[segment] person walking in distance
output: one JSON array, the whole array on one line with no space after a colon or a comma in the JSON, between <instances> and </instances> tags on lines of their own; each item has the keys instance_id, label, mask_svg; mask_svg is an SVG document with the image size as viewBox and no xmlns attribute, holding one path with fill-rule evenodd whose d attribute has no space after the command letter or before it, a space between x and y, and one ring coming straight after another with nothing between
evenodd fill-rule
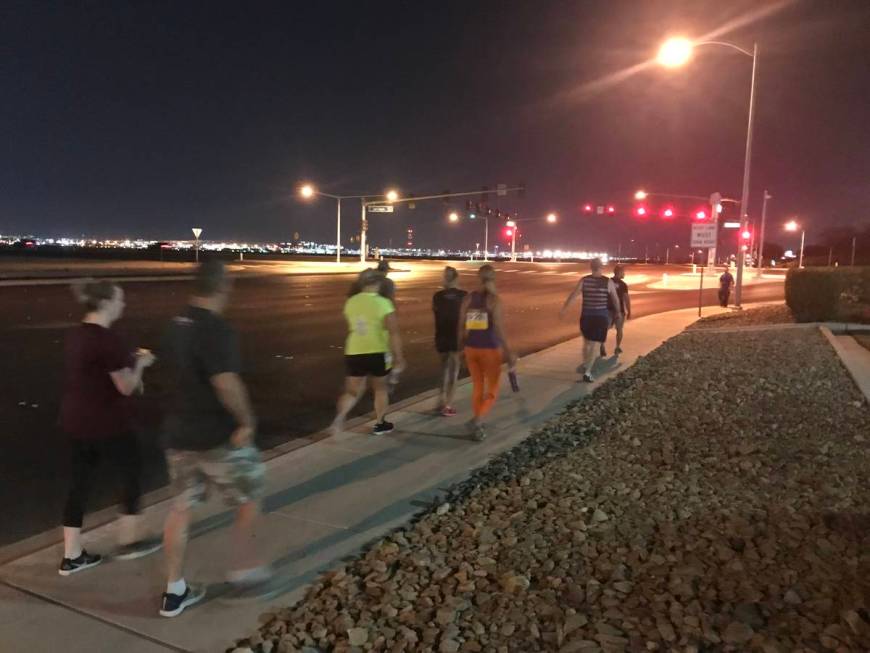
<instances>
[{"instance_id":1,"label":"person walking in distance","mask_svg":"<svg viewBox=\"0 0 870 653\"><path fill-rule=\"evenodd\" d=\"M591 274L582 277L572 292L568 295L560 312L560 317L563 317L568 307L578 296L582 296L582 304L580 320L580 330L584 339L583 362L583 381L590 383L594 380L592 374L595 361L605 340L610 320L609 303L615 306L619 305L619 299L613 281L602 274L602 261L596 258L590 262Z\"/></svg>"},{"instance_id":2,"label":"person walking in distance","mask_svg":"<svg viewBox=\"0 0 870 653\"><path fill-rule=\"evenodd\" d=\"M234 558L228 580L236 592L258 596L271 574L260 563L254 548L255 528L259 515L259 502L265 487L265 468L254 442L255 418L241 374L241 362L236 333L223 316L231 291L231 282L221 261L209 260L199 265L194 283L194 292L183 312L172 320L165 339L166 358L171 368L170 400L164 426L167 448L166 454L173 497L164 528L168 580L159 615L173 618L205 596L205 588L187 583L182 572L192 508L205 499L212 488L221 493L226 503L236 509L231 548Z\"/></svg>"},{"instance_id":3,"label":"person walking in distance","mask_svg":"<svg viewBox=\"0 0 870 653\"><path fill-rule=\"evenodd\" d=\"M463 302L467 292L458 288L459 274L455 268L448 266L444 268L443 279L444 288L433 295L432 305L435 321L435 344L442 361L442 380L439 401L439 411L444 417L456 416L456 411L453 405L456 384L460 370L461 356L459 341L459 318Z\"/></svg>"},{"instance_id":4,"label":"person walking in distance","mask_svg":"<svg viewBox=\"0 0 870 653\"><path fill-rule=\"evenodd\" d=\"M393 303L395 309L396 291L395 282L387 276L391 268L389 262L386 260L380 260L377 266L377 270L382 274L382 280L380 285L379 294Z\"/></svg>"},{"instance_id":5,"label":"person walking in distance","mask_svg":"<svg viewBox=\"0 0 870 653\"><path fill-rule=\"evenodd\" d=\"M627 284L624 281L625 273L625 269L623 265L614 266L612 281L615 287L619 302L615 305L609 303L610 317L611 325L615 328L616 336L616 346L614 352L617 356L622 353L621 345L623 340L625 320L630 319L631 313L630 297ZM605 344L602 344L600 354L602 357L606 356Z\"/></svg>"},{"instance_id":6,"label":"person walking in distance","mask_svg":"<svg viewBox=\"0 0 870 653\"><path fill-rule=\"evenodd\" d=\"M516 367L517 358L508 344L504 331L502 303L495 286L495 271L492 265L485 264L478 271L480 287L466 296L463 301L459 318L459 344L463 345L466 361L473 382L472 403L474 416L471 423L473 437L480 442L487 436L482 421L496 402L500 383L502 362L505 358L511 371Z\"/></svg>"},{"instance_id":7,"label":"person walking in distance","mask_svg":"<svg viewBox=\"0 0 870 653\"><path fill-rule=\"evenodd\" d=\"M718 294L719 302L721 307L726 307L728 306L731 290L735 282L733 276L727 268L726 269L719 279L719 289Z\"/></svg>"},{"instance_id":8,"label":"person walking in distance","mask_svg":"<svg viewBox=\"0 0 870 653\"><path fill-rule=\"evenodd\" d=\"M140 539L141 459L136 438L132 428L128 397L141 388L144 370L154 363L154 356L147 350L130 351L110 327L122 316L125 307L124 294L120 286L110 282L90 280L73 285L74 294L86 311L81 324L67 332L64 350L65 365L59 424L69 440L71 451L71 481L63 513L64 554L58 571L61 576L68 576L101 563L101 555L88 553L82 546L81 531L87 499L96 466L102 458L113 466L121 485L121 513L118 524L120 546L114 556L118 559L134 559L155 551L160 547L160 539Z\"/></svg>"},{"instance_id":9,"label":"person walking in distance","mask_svg":"<svg viewBox=\"0 0 870 653\"><path fill-rule=\"evenodd\" d=\"M372 384L377 421L372 432L374 436L391 432L395 426L386 420L386 414L389 404L389 392L387 378L391 371L398 374L405 368L398 322L393 303L381 295L383 276L378 270L367 269L360 274L357 285L360 291L345 302L344 315L349 329L345 347L345 364L346 370L345 389L338 401L336 416L330 428L334 434L341 433L347 416L365 392L366 382L369 378Z\"/></svg>"}]
</instances>

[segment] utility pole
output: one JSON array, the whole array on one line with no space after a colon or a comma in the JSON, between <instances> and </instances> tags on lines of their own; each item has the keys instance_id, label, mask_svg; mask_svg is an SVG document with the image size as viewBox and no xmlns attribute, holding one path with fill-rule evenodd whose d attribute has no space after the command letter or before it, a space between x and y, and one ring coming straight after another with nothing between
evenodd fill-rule
<instances>
[{"instance_id":1,"label":"utility pole","mask_svg":"<svg viewBox=\"0 0 870 653\"><path fill-rule=\"evenodd\" d=\"M853 236L852 242L851 257L851 266L854 267L855 265L856 242L856 236Z\"/></svg>"},{"instance_id":2,"label":"utility pole","mask_svg":"<svg viewBox=\"0 0 870 653\"><path fill-rule=\"evenodd\" d=\"M759 237L758 254L757 277L762 277L763 261L763 252L765 232L766 213L767 211L768 201L773 198L766 189L763 196L763 202Z\"/></svg>"}]
</instances>

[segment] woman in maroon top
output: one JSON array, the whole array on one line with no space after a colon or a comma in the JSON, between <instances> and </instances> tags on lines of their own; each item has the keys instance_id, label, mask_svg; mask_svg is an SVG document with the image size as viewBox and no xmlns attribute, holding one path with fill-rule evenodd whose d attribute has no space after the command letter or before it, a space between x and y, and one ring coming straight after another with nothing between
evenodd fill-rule
<instances>
[{"instance_id":1,"label":"woman in maroon top","mask_svg":"<svg viewBox=\"0 0 870 653\"><path fill-rule=\"evenodd\" d=\"M101 563L101 556L87 553L82 547L81 530L88 490L97 464L101 458L109 459L122 479L122 512L119 525L120 545L115 557L122 559L133 559L157 550L160 544L160 539L139 541L136 532L141 492L139 482L141 466L137 442L131 428L128 397L142 386L142 374L155 360L148 350L130 351L109 327L122 315L125 304L122 288L110 282L90 280L72 286L76 298L87 310L81 324L67 333L65 344L65 369L60 420L62 429L71 440L71 484L63 515L64 556L59 569L60 575L66 576Z\"/></svg>"}]
</instances>

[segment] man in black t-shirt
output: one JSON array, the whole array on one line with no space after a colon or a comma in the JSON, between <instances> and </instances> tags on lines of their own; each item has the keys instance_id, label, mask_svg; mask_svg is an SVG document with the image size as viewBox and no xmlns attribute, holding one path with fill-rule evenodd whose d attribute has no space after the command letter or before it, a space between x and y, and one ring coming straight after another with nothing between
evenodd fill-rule
<instances>
[{"instance_id":1,"label":"man in black t-shirt","mask_svg":"<svg viewBox=\"0 0 870 653\"><path fill-rule=\"evenodd\" d=\"M735 282L733 276L727 268L726 268L725 272L720 276L719 281L720 286L719 287L718 296L721 307L727 307L731 290Z\"/></svg>"},{"instance_id":2,"label":"man in black t-shirt","mask_svg":"<svg viewBox=\"0 0 870 653\"><path fill-rule=\"evenodd\" d=\"M432 305L435 319L435 346L442 359L442 382L439 403L439 410L443 416L456 416L456 411L452 404L460 367L459 318L462 303L467 293L457 287L459 273L454 267L446 266L443 276L444 289L434 293Z\"/></svg>"},{"instance_id":3,"label":"man in black t-shirt","mask_svg":"<svg viewBox=\"0 0 870 653\"><path fill-rule=\"evenodd\" d=\"M624 281L625 275L625 269L623 265L615 265L612 280L616 290L616 294L619 301L617 306L611 299L608 303L608 307L611 315L611 325L615 328L616 334L616 347L614 352L617 356L622 353L621 342L622 344L624 333L624 324L626 319L630 319L631 313L631 308L628 287ZM601 351L601 357L606 355L604 344L602 342Z\"/></svg>"},{"instance_id":4,"label":"man in black t-shirt","mask_svg":"<svg viewBox=\"0 0 870 653\"><path fill-rule=\"evenodd\" d=\"M171 397L164 426L167 448L166 454L174 499L164 528L164 545L167 558L168 582L160 610L160 616L173 617L204 598L205 588L187 585L182 572L191 508L205 499L211 486L221 493L226 502L237 509L232 550L236 558L228 579L240 592L256 594L268 578L268 572L259 565L253 550L254 528L259 512L259 500L265 488L264 467L254 441L255 420L245 385L240 376L241 364L236 334L222 316L228 300L231 283L220 261L211 260L200 265L195 282L195 290L187 308L172 323L167 334L163 356L171 369Z\"/></svg>"}]
</instances>

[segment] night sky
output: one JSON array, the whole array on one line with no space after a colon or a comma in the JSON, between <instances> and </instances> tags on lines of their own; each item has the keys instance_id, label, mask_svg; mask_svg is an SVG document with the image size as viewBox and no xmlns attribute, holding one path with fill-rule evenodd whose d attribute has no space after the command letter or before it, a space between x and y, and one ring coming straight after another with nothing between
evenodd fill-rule
<instances>
[{"instance_id":1,"label":"night sky","mask_svg":"<svg viewBox=\"0 0 870 653\"><path fill-rule=\"evenodd\" d=\"M685 241L684 226L640 225L635 217L586 217L579 209L585 201L630 210L635 188L705 196L714 190L740 197L751 60L724 49L700 49L687 67L673 72L654 66L610 83L597 83L652 57L666 35L704 36L765 4L756 2L607 0L579 2L484 1L412 2L3 2L0 121L4 151L0 165L0 233L187 238L191 226L201 226L209 239L288 240L295 231L308 240L334 239L334 201L298 202L293 189L304 179L337 194L373 193L389 187L418 194L525 182L527 197L500 203L530 219L558 211L561 224L528 223L524 239L534 247L610 247L631 239L673 244ZM760 53L751 213L757 216L764 187L772 193L770 234L777 240L783 220L796 214L807 226L810 243L832 226L863 226L870 222L870 1L789 2L782 10L717 36L749 48L758 40ZM371 218L374 244L401 244L409 224L421 245L465 245L481 241L481 224L448 225L440 201ZM344 206L346 237L358 226L359 206L349 201Z\"/></svg>"}]
</instances>

